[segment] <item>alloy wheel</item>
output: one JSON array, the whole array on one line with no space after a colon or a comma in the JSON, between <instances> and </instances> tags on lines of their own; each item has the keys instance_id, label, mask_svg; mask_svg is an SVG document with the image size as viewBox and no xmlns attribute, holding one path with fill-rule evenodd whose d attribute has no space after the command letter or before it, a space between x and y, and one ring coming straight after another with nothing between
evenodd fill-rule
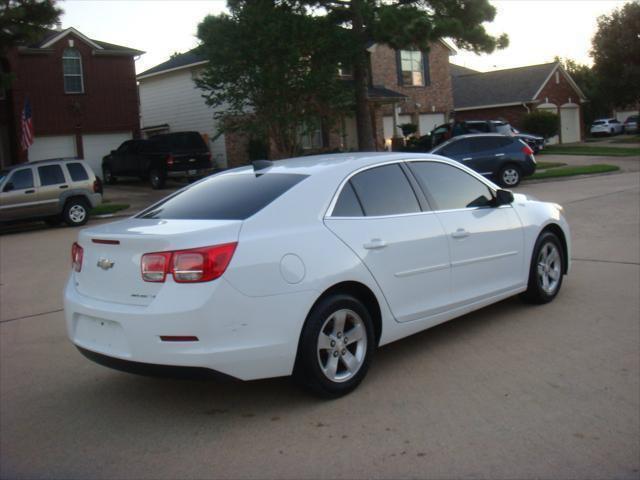
<instances>
[{"instance_id":1,"label":"alloy wheel","mask_svg":"<svg viewBox=\"0 0 640 480\"><path fill-rule=\"evenodd\" d=\"M351 379L360 369L364 363L367 351L367 335L365 323L357 313L349 309L341 309L330 315L325 321L318 335L317 348L317 359L322 372L331 381L340 383Z\"/></svg>"},{"instance_id":2,"label":"alloy wheel","mask_svg":"<svg viewBox=\"0 0 640 480\"><path fill-rule=\"evenodd\" d=\"M502 175L502 179L505 185L510 186L517 185L519 181L520 173L514 168L508 168L503 171Z\"/></svg>"},{"instance_id":3,"label":"alloy wheel","mask_svg":"<svg viewBox=\"0 0 640 480\"><path fill-rule=\"evenodd\" d=\"M82 223L84 220L87 214L85 207L79 204L74 204L69 210L69 217L73 223Z\"/></svg>"},{"instance_id":4,"label":"alloy wheel","mask_svg":"<svg viewBox=\"0 0 640 480\"><path fill-rule=\"evenodd\" d=\"M549 295L553 295L558 287L561 276L561 258L557 246L551 242L547 242L542 247L538 255L537 266L538 281L540 286L545 293Z\"/></svg>"}]
</instances>

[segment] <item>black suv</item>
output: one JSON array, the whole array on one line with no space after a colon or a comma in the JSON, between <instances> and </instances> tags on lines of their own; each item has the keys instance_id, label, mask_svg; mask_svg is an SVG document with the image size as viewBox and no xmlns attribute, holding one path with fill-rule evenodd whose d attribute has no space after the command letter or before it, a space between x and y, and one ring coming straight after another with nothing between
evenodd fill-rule
<instances>
[{"instance_id":1,"label":"black suv","mask_svg":"<svg viewBox=\"0 0 640 480\"><path fill-rule=\"evenodd\" d=\"M455 137L435 148L431 153L448 157L461 163L483 175L494 177L501 186L508 187L516 187L520 182L522 177L531 175L535 172L536 164L533 154L533 150L521 140L515 137L498 134L470 134Z\"/></svg>"},{"instance_id":2,"label":"black suv","mask_svg":"<svg viewBox=\"0 0 640 480\"><path fill-rule=\"evenodd\" d=\"M152 188L157 189L163 188L167 178L199 178L207 175L212 172L211 154L201 135L196 132L177 132L157 135L145 140L130 140L123 143L119 148L103 158L102 167L105 184L112 184L116 182L118 176L136 176L150 181Z\"/></svg>"}]
</instances>

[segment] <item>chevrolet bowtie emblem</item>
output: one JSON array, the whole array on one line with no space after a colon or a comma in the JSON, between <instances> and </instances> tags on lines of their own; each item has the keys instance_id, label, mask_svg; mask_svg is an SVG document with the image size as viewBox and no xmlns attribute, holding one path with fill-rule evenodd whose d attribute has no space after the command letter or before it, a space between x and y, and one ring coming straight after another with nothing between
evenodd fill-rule
<instances>
[{"instance_id":1,"label":"chevrolet bowtie emblem","mask_svg":"<svg viewBox=\"0 0 640 480\"><path fill-rule=\"evenodd\" d=\"M97 263L97 266L103 269L103 270L107 270L113 267L114 266L114 262L106 258L100 258Z\"/></svg>"}]
</instances>

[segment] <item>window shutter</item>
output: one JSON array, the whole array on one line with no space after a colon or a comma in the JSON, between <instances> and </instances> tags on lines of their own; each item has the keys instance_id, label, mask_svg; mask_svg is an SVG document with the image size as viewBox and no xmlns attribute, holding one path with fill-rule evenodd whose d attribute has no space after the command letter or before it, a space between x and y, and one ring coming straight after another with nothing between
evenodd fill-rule
<instances>
[{"instance_id":1,"label":"window shutter","mask_svg":"<svg viewBox=\"0 0 640 480\"><path fill-rule=\"evenodd\" d=\"M422 59L424 74L424 85L429 87L430 83L430 74L429 61L429 57L428 52L421 52L422 54Z\"/></svg>"},{"instance_id":2,"label":"window shutter","mask_svg":"<svg viewBox=\"0 0 640 480\"><path fill-rule=\"evenodd\" d=\"M401 52L400 50L396 50L396 59L397 77L398 85L401 86L403 85L402 64L401 63Z\"/></svg>"}]
</instances>

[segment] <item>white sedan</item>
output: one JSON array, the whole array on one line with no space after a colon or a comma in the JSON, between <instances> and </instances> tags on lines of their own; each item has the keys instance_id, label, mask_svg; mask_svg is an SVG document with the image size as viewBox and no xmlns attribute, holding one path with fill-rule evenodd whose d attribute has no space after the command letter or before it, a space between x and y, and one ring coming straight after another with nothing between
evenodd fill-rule
<instances>
[{"instance_id":1,"label":"white sedan","mask_svg":"<svg viewBox=\"0 0 640 480\"><path fill-rule=\"evenodd\" d=\"M557 295L570 265L570 233L560 206L506 191L459 163L438 156L400 153L357 153L299 158L274 162L263 161L206 178L170 196L132 218L83 230L72 250L72 271L65 292L65 312L69 338L86 356L99 363L130 372L214 371L245 380L292 375L298 382L325 396L338 396L353 390L365 376L376 348L519 293L533 303L548 303Z\"/></svg>"},{"instance_id":2,"label":"white sedan","mask_svg":"<svg viewBox=\"0 0 640 480\"><path fill-rule=\"evenodd\" d=\"M590 131L591 135L597 135L601 134L606 135L613 135L620 134L624 132L624 124L614 118L608 118L606 119L598 119L593 122Z\"/></svg>"}]
</instances>

